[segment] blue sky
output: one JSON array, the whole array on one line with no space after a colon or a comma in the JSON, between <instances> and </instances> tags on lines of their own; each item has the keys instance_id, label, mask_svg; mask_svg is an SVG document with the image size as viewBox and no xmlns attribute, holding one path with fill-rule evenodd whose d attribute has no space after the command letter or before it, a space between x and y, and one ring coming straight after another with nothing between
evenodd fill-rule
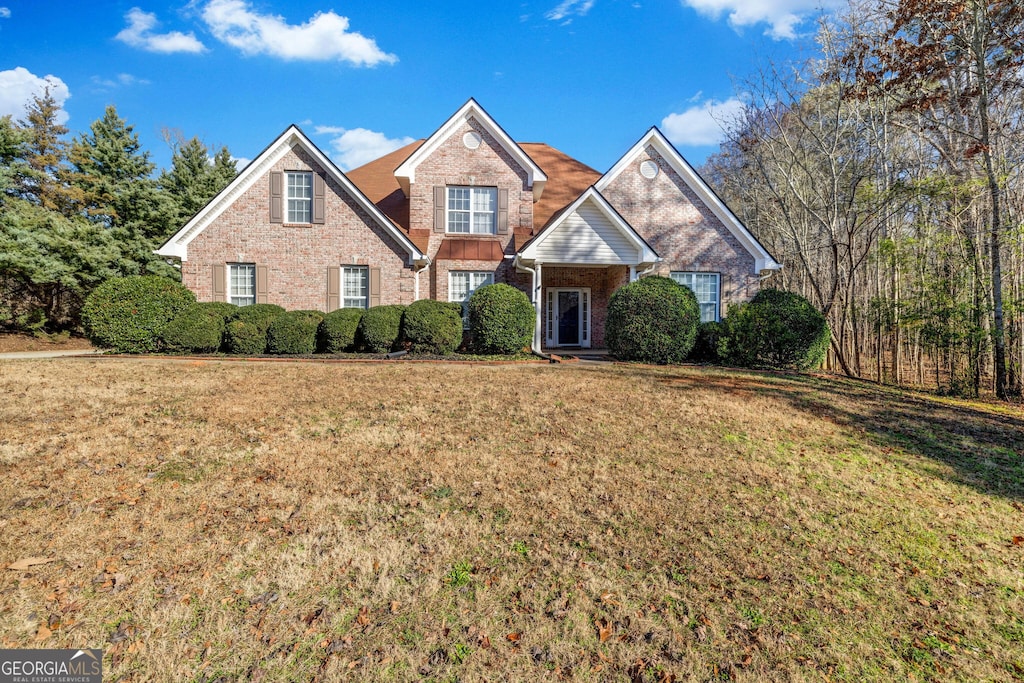
<instances>
[{"instance_id":1,"label":"blue sky","mask_svg":"<svg viewBox=\"0 0 1024 683\"><path fill-rule=\"evenodd\" d=\"M692 163L698 164L718 147L719 123L737 106L735 82L755 72L766 59L787 60L806 54L821 6L836 7L841 0L547 0L493 3L467 2L304 0L169 0L85 1L0 0L0 113L23 117L23 103L47 83L62 102L72 133L85 130L111 103L134 128L159 167L168 166L171 155L161 133L167 128L216 146L225 145L243 162L257 154L291 123L296 123L345 170L412 140L428 136L470 97L474 97L516 141L545 142L604 172L652 125L658 125Z\"/></svg>"}]
</instances>

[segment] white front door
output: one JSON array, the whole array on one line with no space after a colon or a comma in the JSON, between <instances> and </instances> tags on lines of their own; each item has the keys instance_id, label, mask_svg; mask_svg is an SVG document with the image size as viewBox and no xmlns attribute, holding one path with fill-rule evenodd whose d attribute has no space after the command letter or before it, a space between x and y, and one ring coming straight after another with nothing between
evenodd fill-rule
<instances>
[{"instance_id":1,"label":"white front door","mask_svg":"<svg viewBox=\"0 0 1024 683\"><path fill-rule=\"evenodd\" d=\"M566 346L589 348L591 344L590 323L590 288L548 288L546 306L546 344L551 347Z\"/></svg>"}]
</instances>

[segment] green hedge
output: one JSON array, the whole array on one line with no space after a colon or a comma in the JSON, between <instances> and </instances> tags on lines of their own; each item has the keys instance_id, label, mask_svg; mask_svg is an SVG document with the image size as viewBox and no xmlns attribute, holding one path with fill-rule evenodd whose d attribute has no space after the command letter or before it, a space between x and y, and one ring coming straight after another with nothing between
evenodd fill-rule
<instances>
[{"instance_id":1,"label":"green hedge","mask_svg":"<svg viewBox=\"0 0 1024 683\"><path fill-rule=\"evenodd\" d=\"M526 294L510 285L500 283L480 287L473 293L468 303L469 321L474 351L485 354L512 354L520 352L531 345L535 328L536 316L534 308Z\"/></svg>"},{"instance_id":2,"label":"green hedge","mask_svg":"<svg viewBox=\"0 0 1024 683\"><path fill-rule=\"evenodd\" d=\"M724 323L716 321L707 321L698 324L695 344L689 355L688 360L699 363L716 363L720 360L718 351L720 343L725 331Z\"/></svg>"},{"instance_id":3,"label":"green hedge","mask_svg":"<svg viewBox=\"0 0 1024 683\"><path fill-rule=\"evenodd\" d=\"M288 355L311 354L316 350L317 331L321 322L326 315L322 312L310 310L297 310L286 312L276 317L270 324L267 330L267 353L278 355Z\"/></svg>"},{"instance_id":4,"label":"green hedge","mask_svg":"<svg viewBox=\"0 0 1024 683\"><path fill-rule=\"evenodd\" d=\"M649 276L623 286L614 292L609 301L605 332L605 337L609 350L619 359L655 363L678 363L684 361L694 345L699 317L699 306L692 291L668 278L657 276Z\"/></svg>"},{"instance_id":5,"label":"green hedge","mask_svg":"<svg viewBox=\"0 0 1024 683\"><path fill-rule=\"evenodd\" d=\"M447 355L455 352L462 340L463 326L460 304L424 299L415 302L408 306L403 313L401 329L401 339L409 345L410 352Z\"/></svg>"},{"instance_id":6,"label":"green hedge","mask_svg":"<svg viewBox=\"0 0 1024 683\"><path fill-rule=\"evenodd\" d=\"M228 353L247 355L259 355L266 352L267 340L267 330L275 318L284 313L285 309L280 306L271 304L256 304L247 306L238 307L233 316L226 323L224 335L224 348Z\"/></svg>"},{"instance_id":7,"label":"green hedge","mask_svg":"<svg viewBox=\"0 0 1024 683\"><path fill-rule=\"evenodd\" d=\"M221 347L227 318L234 314L235 306L225 302L206 302L193 305L179 313L165 328L162 336L164 348L169 351L184 353L214 353Z\"/></svg>"},{"instance_id":8,"label":"green hedge","mask_svg":"<svg viewBox=\"0 0 1024 683\"><path fill-rule=\"evenodd\" d=\"M161 339L165 328L180 312L195 304L195 295L180 283L162 276L131 276L107 280L96 288L87 298L82 309L82 319L88 338L97 346L123 353L141 353L159 351L162 347Z\"/></svg>"},{"instance_id":9,"label":"green hedge","mask_svg":"<svg viewBox=\"0 0 1024 683\"><path fill-rule=\"evenodd\" d=\"M357 330L365 309L353 308L342 308L328 313L320 323L317 334L317 347L320 352L332 354L354 350Z\"/></svg>"},{"instance_id":10,"label":"green hedge","mask_svg":"<svg viewBox=\"0 0 1024 683\"><path fill-rule=\"evenodd\" d=\"M830 329L824 316L805 298L795 293L774 289L763 289L747 304L731 307L724 321L724 333L719 345L719 355L728 363L745 367L806 370L816 369L823 363L830 341Z\"/></svg>"},{"instance_id":11,"label":"green hedge","mask_svg":"<svg viewBox=\"0 0 1024 683\"><path fill-rule=\"evenodd\" d=\"M406 307L402 305L385 305L369 308L363 313L358 327L357 338L357 346L362 350L372 353L387 353L393 350L397 343L400 335L402 315Z\"/></svg>"}]
</instances>

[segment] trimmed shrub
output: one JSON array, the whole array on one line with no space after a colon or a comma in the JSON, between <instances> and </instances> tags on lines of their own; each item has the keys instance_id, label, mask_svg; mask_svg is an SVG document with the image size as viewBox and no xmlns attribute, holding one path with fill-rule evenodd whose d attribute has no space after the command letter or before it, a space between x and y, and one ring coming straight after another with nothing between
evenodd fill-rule
<instances>
[{"instance_id":1,"label":"trimmed shrub","mask_svg":"<svg viewBox=\"0 0 1024 683\"><path fill-rule=\"evenodd\" d=\"M460 304L427 299L423 299L415 302L408 306L403 313L401 338L407 343L411 352L447 355L455 352L462 340L463 326Z\"/></svg>"},{"instance_id":2,"label":"trimmed shrub","mask_svg":"<svg viewBox=\"0 0 1024 683\"><path fill-rule=\"evenodd\" d=\"M471 296L468 304L470 329L472 336L474 351L485 354L512 354L520 352L531 345L536 319L535 310L525 293L507 284L500 283L480 287Z\"/></svg>"},{"instance_id":3,"label":"trimmed shrub","mask_svg":"<svg viewBox=\"0 0 1024 683\"><path fill-rule=\"evenodd\" d=\"M700 315L696 298L690 289L664 277L649 276L623 286L614 292L609 301L605 332L605 339L610 351L619 359L661 364L683 362L693 347Z\"/></svg>"},{"instance_id":4,"label":"trimmed shrub","mask_svg":"<svg viewBox=\"0 0 1024 683\"><path fill-rule=\"evenodd\" d=\"M795 293L774 289L761 290L748 304L731 307L724 322L724 332L719 344L719 354L725 361L739 366L784 369L809 370L818 368L824 360L830 341L830 329L824 316L805 298Z\"/></svg>"},{"instance_id":5,"label":"trimmed shrub","mask_svg":"<svg viewBox=\"0 0 1024 683\"><path fill-rule=\"evenodd\" d=\"M221 346L227 317L234 314L235 305L224 302L206 302L193 305L179 313L165 328L162 337L164 348L170 351L186 353L215 353Z\"/></svg>"},{"instance_id":6,"label":"trimmed shrub","mask_svg":"<svg viewBox=\"0 0 1024 683\"><path fill-rule=\"evenodd\" d=\"M360 349L373 353L388 353L395 347L400 335L402 315L406 307L402 305L385 305L369 308L363 313L358 327L357 338L357 345Z\"/></svg>"},{"instance_id":7,"label":"trimmed shrub","mask_svg":"<svg viewBox=\"0 0 1024 683\"><path fill-rule=\"evenodd\" d=\"M317 331L321 322L326 315L322 312L310 310L296 310L286 312L276 317L270 324L267 330L267 353L279 355L313 354L316 348Z\"/></svg>"},{"instance_id":8,"label":"trimmed shrub","mask_svg":"<svg viewBox=\"0 0 1024 683\"><path fill-rule=\"evenodd\" d=\"M707 321L698 324L695 344L689 355L688 360L699 363L717 363L720 359L718 353L719 344L724 332L724 323L716 321Z\"/></svg>"},{"instance_id":9,"label":"trimmed shrub","mask_svg":"<svg viewBox=\"0 0 1024 683\"><path fill-rule=\"evenodd\" d=\"M332 354L354 350L358 326L365 309L353 308L341 308L326 314L319 326L317 334L317 347L320 352Z\"/></svg>"},{"instance_id":10,"label":"trimmed shrub","mask_svg":"<svg viewBox=\"0 0 1024 683\"><path fill-rule=\"evenodd\" d=\"M82 318L87 336L94 345L123 353L141 353L158 351L162 349L161 339L165 328L180 312L195 304L195 295L179 282L160 276L149 275L113 278L101 284L87 297L82 310Z\"/></svg>"},{"instance_id":11,"label":"trimmed shrub","mask_svg":"<svg viewBox=\"0 0 1024 683\"><path fill-rule=\"evenodd\" d=\"M227 352L235 354L250 355L259 355L265 353L267 344L266 340L267 330L275 318L284 313L285 309L280 306L271 304L255 304L247 306L238 307L231 319L227 321L224 334L224 346Z\"/></svg>"}]
</instances>

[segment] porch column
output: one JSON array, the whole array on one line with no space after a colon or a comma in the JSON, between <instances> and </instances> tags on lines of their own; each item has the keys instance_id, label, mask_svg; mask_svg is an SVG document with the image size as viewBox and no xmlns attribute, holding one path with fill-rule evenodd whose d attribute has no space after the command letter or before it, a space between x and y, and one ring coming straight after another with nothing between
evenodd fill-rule
<instances>
[{"instance_id":1,"label":"porch column","mask_svg":"<svg viewBox=\"0 0 1024 683\"><path fill-rule=\"evenodd\" d=\"M538 262L534 268L533 297L535 308L535 318L534 347L538 352L543 348L542 325L542 307L543 303L542 292L542 264Z\"/></svg>"},{"instance_id":2,"label":"porch column","mask_svg":"<svg viewBox=\"0 0 1024 683\"><path fill-rule=\"evenodd\" d=\"M636 269L636 265L629 265L629 282L633 282L637 280Z\"/></svg>"}]
</instances>

